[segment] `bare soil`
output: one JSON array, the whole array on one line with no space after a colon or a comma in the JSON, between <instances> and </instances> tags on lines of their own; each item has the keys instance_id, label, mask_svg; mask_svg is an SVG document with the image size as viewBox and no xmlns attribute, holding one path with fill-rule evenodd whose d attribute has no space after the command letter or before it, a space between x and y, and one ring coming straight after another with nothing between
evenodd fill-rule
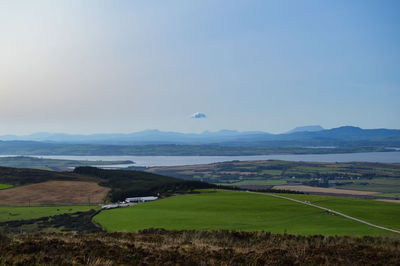
<instances>
[{"instance_id":1,"label":"bare soil","mask_svg":"<svg viewBox=\"0 0 400 266\"><path fill-rule=\"evenodd\" d=\"M276 186L272 187L275 189L284 190L297 191L309 193L314 193L312 192L321 193L333 194L350 195L358 195L356 196L365 195L372 195L380 193L378 192L365 191L349 190L330 188L315 187L300 185L291 186L289 185L283 185L281 186Z\"/></svg>"},{"instance_id":2,"label":"bare soil","mask_svg":"<svg viewBox=\"0 0 400 266\"><path fill-rule=\"evenodd\" d=\"M96 182L73 181L49 181L4 190L0 190L0 205L44 205L77 204L82 204L95 203L102 203L110 189L110 188L99 186Z\"/></svg>"}]
</instances>

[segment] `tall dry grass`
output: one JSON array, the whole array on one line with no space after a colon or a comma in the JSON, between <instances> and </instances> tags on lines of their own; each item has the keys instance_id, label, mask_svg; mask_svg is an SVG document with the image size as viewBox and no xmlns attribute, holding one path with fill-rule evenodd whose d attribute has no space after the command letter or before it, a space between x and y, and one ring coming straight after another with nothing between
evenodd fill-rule
<instances>
[{"instance_id":1,"label":"tall dry grass","mask_svg":"<svg viewBox=\"0 0 400 266\"><path fill-rule=\"evenodd\" d=\"M34 264L59 265L195 265L317 265L398 265L400 261L400 239L396 237L367 237L359 238L338 236L338 237L281 235L264 232L233 232L224 230L216 231L168 231L160 229L149 229L136 233L103 233L83 235L75 234L40 234L28 235L0 236L0 264L13 264L30 265Z\"/></svg>"}]
</instances>

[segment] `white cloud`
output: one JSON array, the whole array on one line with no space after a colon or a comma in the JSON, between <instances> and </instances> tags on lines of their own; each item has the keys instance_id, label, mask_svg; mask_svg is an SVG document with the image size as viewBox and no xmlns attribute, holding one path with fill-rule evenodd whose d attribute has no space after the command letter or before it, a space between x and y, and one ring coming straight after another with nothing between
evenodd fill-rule
<instances>
[{"instance_id":1,"label":"white cloud","mask_svg":"<svg viewBox=\"0 0 400 266\"><path fill-rule=\"evenodd\" d=\"M191 116L191 118L198 119L202 118L206 118L206 114L204 113L197 112L195 113Z\"/></svg>"}]
</instances>

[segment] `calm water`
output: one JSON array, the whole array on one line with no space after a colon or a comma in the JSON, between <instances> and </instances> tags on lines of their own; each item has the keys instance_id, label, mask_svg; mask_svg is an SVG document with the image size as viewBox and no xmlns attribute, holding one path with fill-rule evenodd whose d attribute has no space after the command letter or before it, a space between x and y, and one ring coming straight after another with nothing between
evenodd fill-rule
<instances>
[{"instance_id":1,"label":"calm water","mask_svg":"<svg viewBox=\"0 0 400 266\"><path fill-rule=\"evenodd\" d=\"M96 160L109 161L130 160L135 162L134 166L175 166L182 165L205 164L236 160L242 161L263 160L270 160L303 161L328 162L343 162L360 161L371 162L394 163L400 163L400 151L394 152L381 152L359 153L337 154L326 154L318 155L314 154L298 155L271 155L249 156L34 156L37 157L55 159L84 160ZM112 167L125 167L131 165L115 165Z\"/></svg>"}]
</instances>

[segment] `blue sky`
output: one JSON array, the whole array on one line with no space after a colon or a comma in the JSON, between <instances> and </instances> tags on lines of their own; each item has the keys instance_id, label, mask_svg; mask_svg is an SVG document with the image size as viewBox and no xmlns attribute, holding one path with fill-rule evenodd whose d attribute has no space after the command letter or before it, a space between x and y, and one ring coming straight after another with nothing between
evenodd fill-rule
<instances>
[{"instance_id":1,"label":"blue sky","mask_svg":"<svg viewBox=\"0 0 400 266\"><path fill-rule=\"evenodd\" d=\"M0 133L24 134L39 131L79 133L112 132L129 132L155 128L170 131L195 132L224 129L249 130L261 130L275 133L286 131L296 126L319 124L327 128L353 124L365 128L400 128L400 2L396 0L324 1L250 1L182 1L118 1L95 0L77 1L40 1L0 1ZM192 119L195 112L205 113L206 118Z\"/></svg>"}]
</instances>

